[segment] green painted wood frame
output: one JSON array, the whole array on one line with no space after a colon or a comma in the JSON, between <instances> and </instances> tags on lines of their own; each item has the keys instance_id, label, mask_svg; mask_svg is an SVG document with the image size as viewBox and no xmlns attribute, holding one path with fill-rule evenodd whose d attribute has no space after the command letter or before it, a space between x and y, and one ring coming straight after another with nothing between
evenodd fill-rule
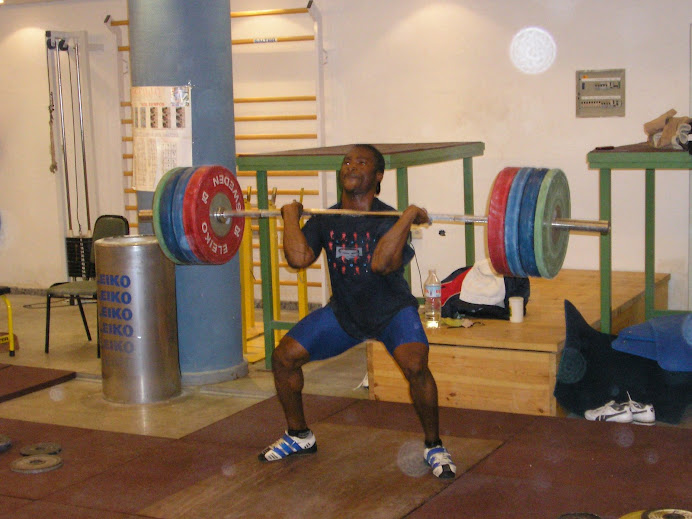
<instances>
[{"instance_id":1,"label":"green painted wood frame","mask_svg":"<svg viewBox=\"0 0 692 519\"><path fill-rule=\"evenodd\" d=\"M612 169L645 170L645 316L647 320L657 316L676 313L676 310L656 310L654 301L655 281L655 182L656 170L679 170L692 169L692 156L685 150L658 149L646 143L640 143L626 146L597 148L586 155L590 169L599 169L599 219L610 221L612 214L611 209ZM601 332L611 333L612 327L612 224L611 233L600 235Z\"/></svg>"}]
</instances>

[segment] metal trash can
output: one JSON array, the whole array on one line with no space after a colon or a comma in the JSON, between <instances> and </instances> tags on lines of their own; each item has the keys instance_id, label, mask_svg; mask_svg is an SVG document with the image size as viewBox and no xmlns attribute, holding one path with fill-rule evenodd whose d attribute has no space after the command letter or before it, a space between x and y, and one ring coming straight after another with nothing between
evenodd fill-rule
<instances>
[{"instance_id":1,"label":"metal trash can","mask_svg":"<svg viewBox=\"0 0 692 519\"><path fill-rule=\"evenodd\" d=\"M169 399L181 394L181 379L178 352L175 282L175 265L163 255L155 237L134 235L100 239L95 242L96 276L98 294L97 311L103 382L103 393L106 400L121 403L149 403Z\"/></svg>"}]
</instances>

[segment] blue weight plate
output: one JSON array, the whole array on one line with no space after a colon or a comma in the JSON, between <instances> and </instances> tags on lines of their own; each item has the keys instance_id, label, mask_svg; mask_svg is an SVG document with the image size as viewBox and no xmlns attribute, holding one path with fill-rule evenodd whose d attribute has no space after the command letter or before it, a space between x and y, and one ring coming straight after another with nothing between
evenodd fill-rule
<instances>
[{"instance_id":1,"label":"blue weight plate","mask_svg":"<svg viewBox=\"0 0 692 519\"><path fill-rule=\"evenodd\" d=\"M153 211L158 214L153 217L155 218L154 227L159 243L165 246L161 248L169 259L179 264L187 263L178 244L173 227L173 216L172 202L174 191L180 176L185 170L185 168L174 168L164 175L157 186L154 197Z\"/></svg>"},{"instance_id":2,"label":"blue weight plate","mask_svg":"<svg viewBox=\"0 0 692 519\"><path fill-rule=\"evenodd\" d=\"M190 167L185 169L179 177L174 191L171 205L172 213L173 231L182 256L187 264L197 264L202 263L201 259L197 257L191 248L184 229L183 208L183 204L186 190L190 179L195 172L197 168Z\"/></svg>"},{"instance_id":3,"label":"blue weight plate","mask_svg":"<svg viewBox=\"0 0 692 519\"><path fill-rule=\"evenodd\" d=\"M527 275L521 264L519 248L519 221L521 204L526 183L533 168L521 168L517 173L513 181L510 189L505 217L505 253L509 267L513 275L519 277L526 277Z\"/></svg>"},{"instance_id":4,"label":"blue weight plate","mask_svg":"<svg viewBox=\"0 0 692 519\"><path fill-rule=\"evenodd\" d=\"M528 276L540 277L540 273L536 264L534 249L534 236L535 214L536 207L541 185L547 171L547 169L533 169L526 184L522 198L519 221L519 244L520 260L523 268Z\"/></svg>"}]
</instances>

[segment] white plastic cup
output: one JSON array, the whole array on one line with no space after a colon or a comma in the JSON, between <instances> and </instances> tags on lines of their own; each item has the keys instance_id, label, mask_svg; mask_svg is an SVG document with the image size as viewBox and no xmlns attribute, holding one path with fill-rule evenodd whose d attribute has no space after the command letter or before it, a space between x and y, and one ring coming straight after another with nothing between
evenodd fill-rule
<instances>
[{"instance_id":1,"label":"white plastic cup","mask_svg":"<svg viewBox=\"0 0 692 519\"><path fill-rule=\"evenodd\" d=\"M510 322L517 323L523 322L524 318L524 298L519 296L509 297Z\"/></svg>"}]
</instances>

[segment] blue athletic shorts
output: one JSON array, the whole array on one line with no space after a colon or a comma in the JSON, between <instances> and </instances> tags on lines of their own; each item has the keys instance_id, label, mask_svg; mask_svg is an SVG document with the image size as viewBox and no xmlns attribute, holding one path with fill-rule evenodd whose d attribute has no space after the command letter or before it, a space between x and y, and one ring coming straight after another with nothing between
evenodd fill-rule
<instances>
[{"instance_id":1,"label":"blue athletic shorts","mask_svg":"<svg viewBox=\"0 0 692 519\"><path fill-rule=\"evenodd\" d=\"M336 356L364 341L355 338L346 333L339 324L330 306L326 306L310 313L289 330L287 334L303 346L310 355L310 360L322 360ZM428 345L427 337L425 333L416 307L410 306L399 311L384 330L377 336L372 338L383 343L391 355L400 344L417 342Z\"/></svg>"}]
</instances>

